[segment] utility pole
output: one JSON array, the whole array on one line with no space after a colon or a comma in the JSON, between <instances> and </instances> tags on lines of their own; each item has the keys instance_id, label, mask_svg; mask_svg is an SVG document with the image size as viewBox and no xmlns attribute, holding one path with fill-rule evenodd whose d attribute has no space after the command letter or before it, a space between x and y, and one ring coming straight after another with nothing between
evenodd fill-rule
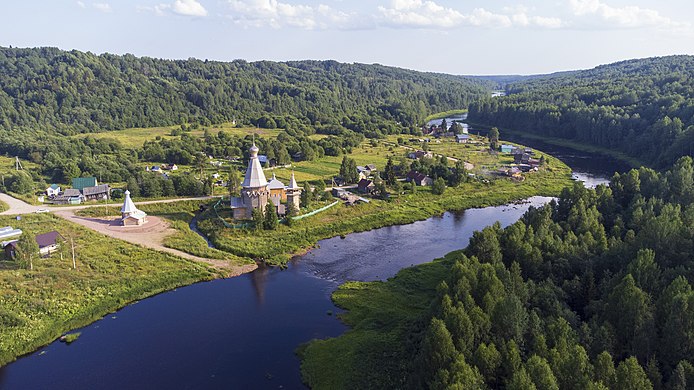
<instances>
[{"instance_id":1,"label":"utility pole","mask_svg":"<svg viewBox=\"0 0 694 390\"><path fill-rule=\"evenodd\" d=\"M73 269L76 269L76 264L75 251L74 240L72 236L70 236L71 245L72 257Z\"/></svg>"},{"instance_id":2,"label":"utility pole","mask_svg":"<svg viewBox=\"0 0 694 390\"><path fill-rule=\"evenodd\" d=\"M15 158L15 167L16 171L23 170L23 168L19 159L17 155Z\"/></svg>"}]
</instances>

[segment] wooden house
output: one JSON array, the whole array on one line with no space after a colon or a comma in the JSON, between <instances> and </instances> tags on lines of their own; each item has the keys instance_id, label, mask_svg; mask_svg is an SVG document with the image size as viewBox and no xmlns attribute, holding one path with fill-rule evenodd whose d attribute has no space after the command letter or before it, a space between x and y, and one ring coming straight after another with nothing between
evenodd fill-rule
<instances>
[{"instance_id":1,"label":"wooden house","mask_svg":"<svg viewBox=\"0 0 694 390\"><path fill-rule=\"evenodd\" d=\"M88 201L95 200L105 200L109 198L110 188L108 184L104 184L92 187L87 187L83 188L82 193L84 199Z\"/></svg>"},{"instance_id":2,"label":"wooden house","mask_svg":"<svg viewBox=\"0 0 694 390\"><path fill-rule=\"evenodd\" d=\"M52 231L47 233L41 234L36 236L35 240L38 245L39 249L39 254L43 257L47 257L58 250L60 245L60 242L64 240L62 236L56 231Z\"/></svg>"},{"instance_id":3,"label":"wooden house","mask_svg":"<svg viewBox=\"0 0 694 390\"><path fill-rule=\"evenodd\" d=\"M423 186L429 186L433 185L433 179L430 177L414 170L409 172L406 176L406 181L415 183L416 185Z\"/></svg>"},{"instance_id":4,"label":"wooden house","mask_svg":"<svg viewBox=\"0 0 694 390\"><path fill-rule=\"evenodd\" d=\"M365 179L361 179L357 185L358 192L370 194L375 188L375 186L372 180Z\"/></svg>"}]
</instances>

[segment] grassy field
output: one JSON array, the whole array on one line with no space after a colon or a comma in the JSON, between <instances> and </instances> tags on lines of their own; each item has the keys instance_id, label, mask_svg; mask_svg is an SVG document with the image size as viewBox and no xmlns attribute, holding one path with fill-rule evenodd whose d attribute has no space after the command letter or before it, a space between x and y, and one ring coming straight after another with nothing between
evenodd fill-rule
<instances>
[{"instance_id":1,"label":"grassy field","mask_svg":"<svg viewBox=\"0 0 694 390\"><path fill-rule=\"evenodd\" d=\"M165 127L139 128L135 128L97 133L85 133L72 136L78 138L92 137L98 139L103 139L105 138L118 140L125 148L141 148L145 141L157 140L157 136L162 139L174 139L179 137L170 136L173 129L180 129L180 126L167 126ZM231 135L244 136L251 134L257 134L258 136L274 138L278 136L281 130L277 129L260 129L252 127L245 127L239 128L229 122L224 124L211 126L207 128L210 133L215 134L223 130ZM200 128L191 131L187 133L199 137L203 137L205 129Z\"/></svg>"},{"instance_id":2,"label":"grassy field","mask_svg":"<svg viewBox=\"0 0 694 390\"><path fill-rule=\"evenodd\" d=\"M304 382L312 389L391 388L405 388L403 368L397 362L407 361L413 347L408 344L408 334L422 326L420 319L427 313L439 282L445 278L459 252L452 252L441 259L404 269L386 282L349 282L342 285L333 293L332 298L336 305L346 310L339 318L352 328L339 337L325 340L315 340L299 348L298 353L302 360L301 371Z\"/></svg>"},{"instance_id":3,"label":"grassy field","mask_svg":"<svg viewBox=\"0 0 694 390\"><path fill-rule=\"evenodd\" d=\"M34 270L30 271L14 262L0 260L0 365L3 365L52 341L68 330L86 325L131 302L180 286L220 276L215 269L167 254L151 250L101 235L50 214L25 215L20 222L10 217L0 217L0 224L12 226L36 234L55 230L65 237L72 237L75 243L77 269L72 269L71 256L66 244L62 245L62 258L59 252L46 259L33 259Z\"/></svg>"}]
</instances>

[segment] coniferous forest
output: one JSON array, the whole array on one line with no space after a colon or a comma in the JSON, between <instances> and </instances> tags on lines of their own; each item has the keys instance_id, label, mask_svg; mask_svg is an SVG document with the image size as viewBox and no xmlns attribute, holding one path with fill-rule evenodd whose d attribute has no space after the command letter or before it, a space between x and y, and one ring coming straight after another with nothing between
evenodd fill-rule
<instances>
[{"instance_id":1,"label":"coniferous forest","mask_svg":"<svg viewBox=\"0 0 694 390\"><path fill-rule=\"evenodd\" d=\"M590 70L535 77L506 85L507 96L471 103L469 117L471 121L546 136L562 138L621 151L647 164L662 168L670 166L680 156L694 154L694 56L672 56L632 60L597 67Z\"/></svg>"}]
</instances>

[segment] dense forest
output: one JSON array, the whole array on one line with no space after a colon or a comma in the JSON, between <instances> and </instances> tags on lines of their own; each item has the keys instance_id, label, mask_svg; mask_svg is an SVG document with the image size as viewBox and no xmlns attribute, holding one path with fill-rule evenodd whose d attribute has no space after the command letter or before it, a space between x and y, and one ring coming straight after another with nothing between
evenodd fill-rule
<instances>
[{"instance_id":1,"label":"dense forest","mask_svg":"<svg viewBox=\"0 0 694 390\"><path fill-rule=\"evenodd\" d=\"M647 164L662 168L669 166L681 156L694 154L694 56L670 56L626 61L598 67L590 70L552 75L524 80L505 86L509 96L483 100L470 105L469 117L471 121L547 136L562 138L621 151Z\"/></svg>"},{"instance_id":2,"label":"dense forest","mask_svg":"<svg viewBox=\"0 0 694 390\"><path fill-rule=\"evenodd\" d=\"M57 129L63 134L190 123L206 124L236 121L256 124L264 114L279 117L293 117L315 126L330 124L342 125L363 133L376 132L378 125L391 121L407 127L418 125L430 113L465 107L471 101L488 94L488 84L462 77L413 71L377 65L347 64L331 61L255 62L251 63L241 60L222 62L192 59L186 60L164 60L128 55L120 56L108 54L98 55L76 51L64 51L54 48L0 48L0 128L31 127L41 129Z\"/></svg>"},{"instance_id":3,"label":"dense forest","mask_svg":"<svg viewBox=\"0 0 694 390\"><path fill-rule=\"evenodd\" d=\"M354 373L344 381L354 388L514 389L694 389L694 249L694 167L691 157L683 157L664 174L645 167L612 177L611 185L588 189L579 184L565 190L558 199L541 208L529 210L519 221L503 229L497 224L474 233L466 250L452 253L443 261L414 268L386 283L367 283L362 298L352 285L336 291L336 296L355 302L359 308L353 317L360 324L347 341L316 354L310 364L317 364L323 372L337 371ZM425 296L420 313L399 318L397 312ZM311 382L315 372L305 372L306 378ZM332 368L331 359L341 362ZM433 275L429 270L443 268Z\"/></svg>"}]
</instances>

